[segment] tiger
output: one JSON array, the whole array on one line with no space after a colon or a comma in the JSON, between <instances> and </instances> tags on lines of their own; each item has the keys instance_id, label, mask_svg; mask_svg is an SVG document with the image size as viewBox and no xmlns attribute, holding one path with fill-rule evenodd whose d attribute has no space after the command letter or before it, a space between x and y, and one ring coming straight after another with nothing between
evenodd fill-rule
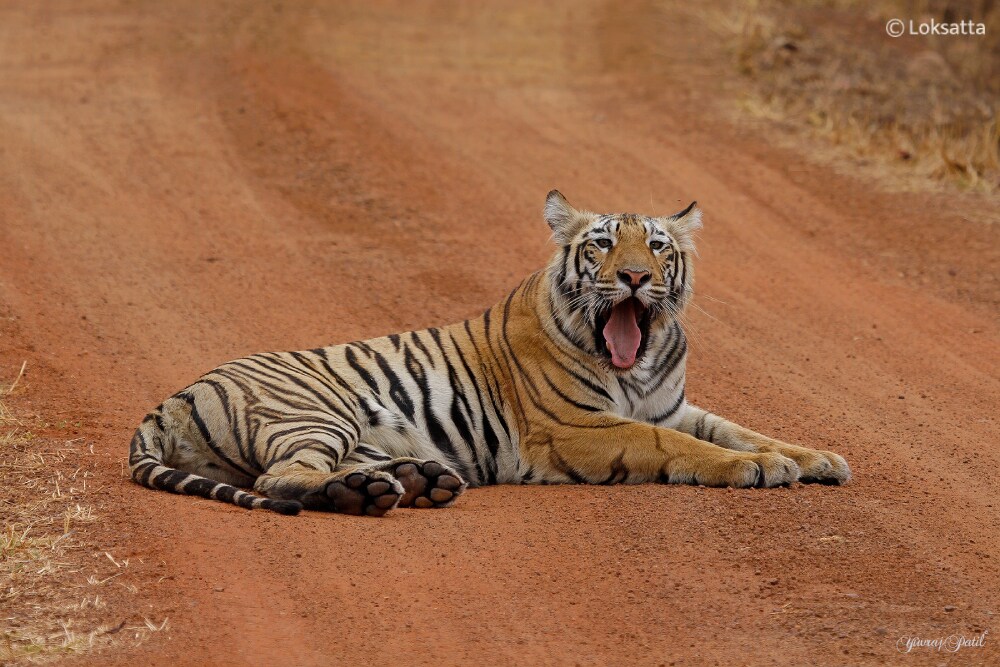
<instances>
[{"instance_id":1,"label":"tiger","mask_svg":"<svg viewBox=\"0 0 1000 667\"><path fill-rule=\"evenodd\" d=\"M688 403L685 396L686 338L681 318L693 295L695 237L703 216L695 201L674 216L654 217L628 213L599 214L574 208L558 190L548 193L542 213L557 247L550 262L480 316L451 325L301 351L256 354L220 365L159 405L142 420L131 441L129 461L132 480L146 487L294 515L304 509L381 517L395 508L443 508L452 506L467 488L495 484L694 484L712 487L771 487L810 482L844 484L852 471L842 456L775 440Z\"/></svg>"}]
</instances>

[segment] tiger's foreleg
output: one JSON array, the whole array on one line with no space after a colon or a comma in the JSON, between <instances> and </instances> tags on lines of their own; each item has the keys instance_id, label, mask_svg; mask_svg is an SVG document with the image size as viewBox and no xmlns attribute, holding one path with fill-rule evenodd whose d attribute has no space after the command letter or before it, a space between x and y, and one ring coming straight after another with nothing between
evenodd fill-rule
<instances>
[{"instance_id":1,"label":"tiger's foreleg","mask_svg":"<svg viewBox=\"0 0 1000 667\"><path fill-rule=\"evenodd\" d=\"M744 452L774 452L794 460L801 469L800 481L839 484L847 482L851 476L850 468L844 458L832 452L815 450L783 442L763 435L694 406L689 406L678 429L699 439L708 441L727 449Z\"/></svg>"},{"instance_id":2,"label":"tiger's foreleg","mask_svg":"<svg viewBox=\"0 0 1000 667\"><path fill-rule=\"evenodd\" d=\"M254 489L266 497L298 500L307 508L359 515L382 516L397 505L406 490L390 473L361 466L342 466L341 462L355 445L333 436L315 435L281 443L274 448L276 453L263 474L256 479Z\"/></svg>"},{"instance_id":3,"label":"tiger's foreleg","mask_svg":"<svg viewBox=\"0 0 1000 667\"><path fill-rule=\"evenodd\" d=\"M551 481L567 481L589 483L637 483L654 481L739 487L763 486L770 487L794 482L800 474L796 462L776 452L744 452L725 449L678 431L620 418L613 415L595 414L572 425L553 425L545 430L545 434L530 438L524 443L524 453L533 468L548 471L552 476Z\"/></svg>"}]
</instances>

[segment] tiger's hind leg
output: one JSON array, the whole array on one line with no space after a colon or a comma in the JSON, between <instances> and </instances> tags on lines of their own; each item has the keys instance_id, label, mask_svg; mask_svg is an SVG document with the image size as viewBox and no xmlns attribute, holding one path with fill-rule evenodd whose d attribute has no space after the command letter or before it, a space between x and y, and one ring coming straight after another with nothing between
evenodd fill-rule
<instances>
[{"instance_id":1,"label":"tiger's hind leg","mask_svg":"<svg viewBox=\"0 0 1000 667\"><path fill-rule=\"evenodd\" d=\"M391 474L401 485L405 491L399 501L398 507L433 508L451 507L468 486L459 473L450 467L436 461L405 457L360 463L354 470L377 471ZM360 457L352 455L345 463ZM363 446L358 449L363 451Z\"/></svg>"}]
</instances>

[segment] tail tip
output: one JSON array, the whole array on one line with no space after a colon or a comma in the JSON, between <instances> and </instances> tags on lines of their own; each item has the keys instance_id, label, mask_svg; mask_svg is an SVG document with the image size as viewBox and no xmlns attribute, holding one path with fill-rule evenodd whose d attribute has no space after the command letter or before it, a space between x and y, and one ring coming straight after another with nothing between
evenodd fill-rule
<instances>
[{"instance_id":1,"label":"tail tip","mask_svg":"<svg viewBox=\"0 0 1000 667\"><path fill-rule=\"evenodd\" d=\"M295 500L281 500L267 499L263 505L264 508L278 513L284 515L298 515L303 508L303 504Z\"/></svg>"}]
</instances>

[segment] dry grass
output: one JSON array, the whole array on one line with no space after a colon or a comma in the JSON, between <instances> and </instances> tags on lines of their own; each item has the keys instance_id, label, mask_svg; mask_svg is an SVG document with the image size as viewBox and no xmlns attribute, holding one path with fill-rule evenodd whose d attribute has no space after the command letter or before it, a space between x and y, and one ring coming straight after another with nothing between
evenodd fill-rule
<instances>
[{"instance_id":1,"label":"dry grass","mask_svg":"<svg viewBox=\"0 0 1000 667\"><path fill-rule=\"evenodd\" d=\"M108 622L108 597L118 599L135 591L126 585L113 588L128 567L128 562L96 549L87 538L87 529L99 520L87 499L94 490L92 452L80 439L62 440L37 436L32 429L48 425L17 416L8 408L9 398L23 387L24 364L12 384L0 388L0 516L0 664L47 661L118 641L141 641L146 635L166 628L166 621Z\"/></svg>"},{"instance_id":2,"label":"dry grass","mask_svg":"<svg viewBox=\"0 0 1000 667\"><path fill-rule=\"evenodd\" d=\"M785 0L750 0L737 9L705 16L711 25L719 26L731 41L735 64L751 85L741 107L754 115L816 134L854 159L889 166L917 181L951 183L962 188L989 193L1000 191L1000 41L1000 3L978 0L960 3L956 0L810 0L802 3ZM954 22L967 19L986 24L986 36L904 36L893 40L883 30L889 18Z\"/></svg>"}]
</instances>

